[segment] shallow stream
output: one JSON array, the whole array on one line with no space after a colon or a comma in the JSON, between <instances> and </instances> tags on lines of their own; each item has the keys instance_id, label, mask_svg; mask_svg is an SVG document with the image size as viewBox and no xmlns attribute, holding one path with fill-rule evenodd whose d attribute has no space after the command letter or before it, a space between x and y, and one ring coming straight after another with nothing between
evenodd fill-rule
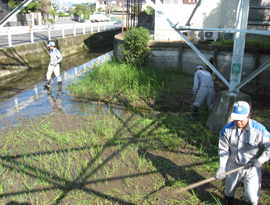
<instances>
[{"instance_id":1,"label":"shallow stream","mask_svg":"<svg viewBox=\"0 0 270 205\"><path fill-rule=\"evenodd\" d=\"M80 70L85 69L82 65L95 59L104 54L104 53L82 53L64 58L60 65L62 78L62 90L59 90L56 79L54 75L51 81L51 86L50 90L44 89L44 86L46 82L45 76L47 71L47 64L39 68L31 69L27 70L3 79L0 83L0 129L2 129L19 124L21 120L27 120L36 117L43 116L57 112L62 112L70 115L75 114L82 115L100 112L107 113L110 109L114 111L115 114L120 115L122 111L121 107L111 107L104 105L102 106L103 110L98 107L100 106L93 103L77 101L73 100L68 94L66 88L78 74Z\"/></svg>"}]
</instances>

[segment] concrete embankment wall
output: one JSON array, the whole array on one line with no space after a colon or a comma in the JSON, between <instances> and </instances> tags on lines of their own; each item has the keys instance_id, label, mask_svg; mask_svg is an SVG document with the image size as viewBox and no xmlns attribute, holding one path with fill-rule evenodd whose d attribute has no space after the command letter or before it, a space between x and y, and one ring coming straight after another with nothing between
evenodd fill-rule
<instances>
[{"instance_id":1,"label":"concrete embankment wall","mask_svg":"<svg viewBox=\"0 0 270 205\"><path fill-rule=\"evenodd\" d=\"M34 43L29 43L22 45L12 47L8 48L0 49L0 77L30 68L35 68L41 65L48 64L49 60L49 54L47 45L49 41L44 41L40 42ZM56 46L60 51L63 57L66 57L82 51L85 51L96 48L101 45L105 44L113 40L115 35L121 32L121 28L116 30L113 30L101 32L82 35L73 36L69 36L65 38L60 38L53 40L56 44Z\"/></svg>"},{"instance_id":2,"label":"concrete embankment wall","mask_svg":"<svg viewBox=\"0 0 270 205\"><path fill-rule=\"evenodd\" d=\"M194 68L198 65L202 65L206 68L205 64L197 54L184 42L156 42L152 41L148 43L151 49L153 54L150 59L153 65L163 68L177 69L181 72L184 72L192 74L194 73ZM220 46L209 44L202 44L194 43L197 49L208 59L213 58L214 60L214 64L218 71L229 81L230 79L231 66L233 51L233 46ZM249 48L245 48L245 55L244 53L242 80L268 60L270 59L270 49ZM251 81L254 83L261 84L270 85L270 67L269 67L259 74L256 78ZM114 55L120 57L122 56L122 54L120 46L123 41L121 35L116 35L114 42Z\"/></svg>"}]
</instances>

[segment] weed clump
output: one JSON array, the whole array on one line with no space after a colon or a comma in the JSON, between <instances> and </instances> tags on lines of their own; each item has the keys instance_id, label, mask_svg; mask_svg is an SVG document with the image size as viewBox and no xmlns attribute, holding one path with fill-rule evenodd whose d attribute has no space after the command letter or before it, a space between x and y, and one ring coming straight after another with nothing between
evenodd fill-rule
<instances>
[{"instance_id":1,"label":"weed clump","mask_svg":"<svg viewBox=\"0 0 270 205\"><path fill-rule=\"evenodd\" d=\"M139 68L133 64L127 64L123 62L116 59L114 59L102 65L95 66L91 71L92 72L87 72L82 76L76 79L68 88L68 90L72 96L78 98L82 98L94 100L109 100L117 96L124 96L128 97L130 101L136 101L140 98L149 98L156 99L158 96L158 92L163 89L164 81L166 78L166 74L168 71L164 70L160 70L150 65L145 68Z\"/></svg>"}]
</instances>

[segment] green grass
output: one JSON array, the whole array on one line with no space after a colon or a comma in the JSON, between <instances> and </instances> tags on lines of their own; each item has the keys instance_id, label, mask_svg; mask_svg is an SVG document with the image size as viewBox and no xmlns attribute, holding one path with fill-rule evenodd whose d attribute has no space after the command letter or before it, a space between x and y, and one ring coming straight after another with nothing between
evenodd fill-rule
<instances>
[{"instance_id":1,"label":"green grass","mask_svg":"<svg viewBox=\"0 0 270 205\"><path fill-rule=\"evenodd\" d=\"M120 204L126 202L138 204L156 204L160 197L166 181L176 188L186 185L193 181L186 170L170 161L184 154L176 153L170 153L170 160L164 157L162 153L169 153L169 150L178 151L185 147L190 147L189 143L193 141L190 137L192 130L187 131L183 139L179 138L179 130L186 125L177 125L173 122L179 118L161 114L149 118L138 115L117 116L113 115L97 115L82 117L61 116L34 120L27 126L18 126L1 133L2 147L2 155L0 171L3 177L0 181L1 189L0 204L13 200L21 203L27 201L37 204L63 204L79 204L79 201L90 201L95 204L113 202L115 197ZM61 117L63 122L71 120L75 123L74 127L65 130L59 129ZM169 171L172 165L185 177L180 180L178 173ZM164 181L161 170L172 176ZM97 127L107 131L101 132L96 132ZM113 189L115 183L123 185ZM92 190L103 190L102 194ZM195 154L197 145L193 143ZM198 201L191 195L192 201ZM217 155L211 152L207 155ZM189 160L194 157L186 156ZM202 134L201 137L210 137ZM189 151L188 156L194 151ZM195 161L200 160L195 157ZM153 191L155 193L148 195ZM160 126L156 126L157 122Z\"/></svg>"},{"instance_id":2,"label":"green grass","mask_svg":"<svg viewBox=\"0 0 270 205\"><path fill-rule=\"evenodd\" d=\"M86 73L70 85L68 89L72 96L79 98L87 98L95 100L109 100L120 95L124 95L129 96L131 101L136 101L140 98L152 98L154 99L158 97L158 93L163 89L164 85L162 83L170 73L163 70L159 70L154 67L150 66L142 69L136 68L135 66L126 64L113 59L114 60L105 64L94 67L91 72Z\"/></svg>"},{"instance_id":3,"label":"green grass","mask_svg":"<svg viewBox=\"0 0 270 205\"><path fill-rule=\"evenodd\" d=\"M245 46L245 47L256 48L260 48L269 49L270 47L270 42L268 40L264 39L246 39ZM216 41L212 42L212 44L217 45L226 45L233 46L234 44L234 40L232 39L227 40L221 39L220 41Z\"/></svg>"},{"instance_id":4,"label":"green grass","mask_svg":"<svg viewBox=\"0 0 270 205\"><path fill-rule=\"evenodd\" d=\"M205 125L210 112L204 110L205 105L200 109L198 121L193 122L189 121L190 107L185 105L184 100L188 100L190 93L193 77L185 74L180 74L176 71L170 71L162 72L152 67L140 69L114 61L103 66L97 67L74 82L69 89L74 96L82 98L86 97L104 100L108 98L116 98L117 93L122 93L121 100L125 99L129 96L149 101L154 98L157 102L172 106L178 105L177 110L166 112L155 109L133 112L126 112L123 106L119 116L112 108L106 110L100 105L86 108L84 116L57 114L26 121L19 125L0 132L1 157L0 162L0 204L6 204L11 202L48 205L55 204L138 204L157 205L164 194L214 176L218 168L218 134L211 132ZM205 204L218 205L224 203L224 181L217 180L210 183L168 198L166 204ZM263 169L263 183L261 203L266 205L269 200L269 193L267 183L270 168L269 163L265 163ZM270 127L268 112L254 110L255 119ZM243 186L237 189L236 204L245 204L243 198ZM99 96L94 90L98 85L102 86Z\"/></svg>"}]
</instances>

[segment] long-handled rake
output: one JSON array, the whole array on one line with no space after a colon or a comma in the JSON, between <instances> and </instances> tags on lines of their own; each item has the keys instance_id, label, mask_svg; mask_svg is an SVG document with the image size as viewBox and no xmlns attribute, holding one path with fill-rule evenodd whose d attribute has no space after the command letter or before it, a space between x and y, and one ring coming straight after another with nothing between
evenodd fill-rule
<instances>
[{"instance_id":1,"label":"long-handled rake","mask_svg":"<svg viewBox=\"0 0 270 205\"><path fill-rule=\"evenodd\" d=\"M159 205L163 205L164 201L169 197L173 195L181 193L181 192L189 190L197 187L210 182L215 180L216 178L217 177L212 177L201 181L187 186L177 190L173 191L170 192L162 196L161 200L159 204ZM241 166L237 168L224 173L222 174L225 176L237 171L241 170L250 166L251 166L251 163L249 163L243 166Z\"/></svg>"}]
</instances>

